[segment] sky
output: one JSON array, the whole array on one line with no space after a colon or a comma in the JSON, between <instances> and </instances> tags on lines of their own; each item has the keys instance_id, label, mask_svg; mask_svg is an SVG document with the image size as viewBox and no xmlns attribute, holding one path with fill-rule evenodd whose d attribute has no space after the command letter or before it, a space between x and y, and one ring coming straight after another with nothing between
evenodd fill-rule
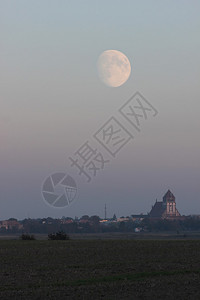
<instances>
[{"instance_id":1,"label":"sky","mask_svg":"<svg viewBox=\"0 0 200 300\"><path fill-rule=\"evenodd\" d=\"M200 161L199 157L200 149L199 131L200 95L199 83L200 77L200 38L199 34L200 22L199 14L200 2L180 0L172 1L147 0L142 1L92 0L81 1L21 0L0 0L0 35L1 39L0 54L0 221L14 216L16 219L51 217L94 215L104 216L104 205L107 204L107 216L111 218L115 212L117 217L149 212L156 198L161 201L168 188L175 194L178 211L183 215L200 214ZM131 65L131 75L126 83L119 87L107 87L99 78L97 70L97 61L100 54L109 48L120 51L128 57ZM56 208L46 203L41 192L45 178L57 172L63 172L73 177L77 185L77 197L66 207ZM111 117L117 119L134 138L129 141L114 158L93 136ZM72 166L69 157L75 158L78 150L86 141L109 161L88 183L85 174L80 175L77 166ZM143 121L139 133L119 112L119 108L138 91L158 112L156 116L150 115Z\"/></svg>"}]
</instances>

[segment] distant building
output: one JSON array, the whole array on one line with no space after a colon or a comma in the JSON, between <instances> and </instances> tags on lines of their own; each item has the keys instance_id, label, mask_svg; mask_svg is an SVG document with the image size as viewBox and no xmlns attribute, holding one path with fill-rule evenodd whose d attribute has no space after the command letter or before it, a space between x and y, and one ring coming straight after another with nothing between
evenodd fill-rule
<instances>
[{"instance_id":1,"label":"distant building","mask_svg":"<svg viewBox=\"0 0 200 300\"><path fill-rule=\"evenodd\" d=\"M130 221L130 218L129 217L125 217L121 216L123 217L117 218L117 222L126 222Z\"/></svg>"},{"instance_id":2,"label":"distant building","mask_svg":"<svg viewBox=\"0 0 200 300\"><path fill-rule=\"evenodd\" d=\"M132 221L138 223L139 223L147 217L149 216L144 214L141 213L141 214L138 215L138 214L131 215Z\"/></svg>"},{"instance_id":3,"label":"distant building","mask_svg":"<svg viewBox=\"0 0 200 300\"><path fill-rule=\"evenodd\" d=\"M138 233L142 231L142 228L138 227L137 227L134 229L135 233Z\"/></svg>"},{"instance_id":4,"label":"distant building","mask_svg":"<svg viewBox=\"0 0 200 300\"><path fill-rule=\"evenodd\" d=\"M74 222L73 218L68 217L66 218L62 218L61 220L61 224L69 224L74 223Z\"/></svg>"},{"instance_id":5,"label":"distant building","mask_svg":"<svg viewBox=\"0 0 200 300\"><path fill-rule=\"evenodd\" d=\"M23 229L23 225L19 223L16 219L12 219L8 220L0 221L0 229L11 230L15 229L19 230Z\"/></svg>"},{"instance_id":6,"label":"distant building","mask_svg":"<svg viewBox=\"0 0 200 300\"><path fill-rule=\"evenodd\" d=\"M149 217L152 218L172 219L178 218L181 217L181 216L176 207L175 197L174 196L170 190L169 189L165 195L164 194L163 201L156 201L149 214Z\"/></svg>"}]
</instances>

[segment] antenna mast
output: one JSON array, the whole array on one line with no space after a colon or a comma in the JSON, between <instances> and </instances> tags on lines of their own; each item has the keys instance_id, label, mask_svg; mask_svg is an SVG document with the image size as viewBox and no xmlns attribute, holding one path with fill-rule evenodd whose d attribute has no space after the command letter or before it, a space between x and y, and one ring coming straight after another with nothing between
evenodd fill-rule
<instances>
[{"instance_id":1,"label":"antenna mast","mask_svg":"<svg viewBox=\"0 0 200 300\"><path fill-rule=\"evenodd\" d=\"M107 218L107 208L105 203L105 221Z\"/></svg>"}]
</instances>

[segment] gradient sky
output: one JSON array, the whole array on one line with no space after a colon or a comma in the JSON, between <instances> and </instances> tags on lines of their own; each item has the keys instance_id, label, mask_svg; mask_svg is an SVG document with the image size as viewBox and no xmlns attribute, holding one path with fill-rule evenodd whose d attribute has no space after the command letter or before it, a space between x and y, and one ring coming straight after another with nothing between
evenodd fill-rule
<instances>
[{"instance_id":1,"label":"gradient sky","mask_svg":"<svg viewBox=\"0 0 200 300\"><path fill-rule=\"evenodd\" d=\"M107 214L110 218L114 213L118 216L149 212L156 199L160 200L169 187L176 197L177 207L181 214L200 214L200 141L199 137L200 121L200 34L199 1L172 0L166 1L127 1L97 1L5 0L0 0L0 34L1 38L0 55L0 213L0 220L16 216L17 219L43 217L81 216L85 214L104 216L104 204L107 203ZM150 118L144 123L141 132L135 135L135 139L123 148L120 152L91 183L87 184L84 177L78 175L78 171L70 166L69 157L87 140L93 142L92 136L108 118L116 114L119 107L133 95L137 90L155 106L159 113L155 118ZM66 172L73 176L78 185L78 199L66 208L56 209L46 205L41 195L41 185L46 176L57 171ZM117 88L108 87L100 81L97 73L96 64L99 55L106 49L116 49L126 54L130 61L132 68L131 76L125 84ZM97 149L101 150L100 145L96 144Z\"/></svg>"}]
</instances>

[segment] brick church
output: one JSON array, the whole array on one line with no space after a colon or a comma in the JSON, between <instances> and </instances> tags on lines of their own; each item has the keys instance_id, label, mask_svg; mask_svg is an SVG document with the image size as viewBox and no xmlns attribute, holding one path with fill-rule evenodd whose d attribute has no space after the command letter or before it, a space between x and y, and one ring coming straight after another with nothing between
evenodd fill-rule
<instances>
[{"instance_id":1,"label":"brick church","mask_svg":"<svg viewBox=\"0 0 200 300\"><path fill-rule=\"evenodd\" d=\"M173 219L180 217L182 217L181 216L176 207L175 197L174 196L170 190L169 189L165 195L164 194L163 201L157 201L157 199L154 205L153 205L151 210L149 214L149 217L152 218Z\"/></svg>"}]
</instances>

